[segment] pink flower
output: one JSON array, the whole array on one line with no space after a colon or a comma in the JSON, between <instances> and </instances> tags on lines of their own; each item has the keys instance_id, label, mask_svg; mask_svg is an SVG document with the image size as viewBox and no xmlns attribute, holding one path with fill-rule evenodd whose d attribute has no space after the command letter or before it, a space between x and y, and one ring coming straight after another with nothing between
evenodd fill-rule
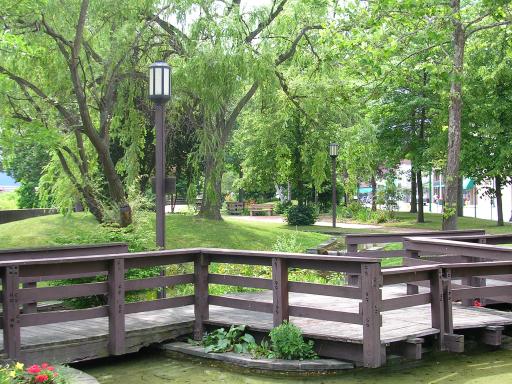
<instances>
[{"instance_id":1,"label":"pink flower","mask_svg":"<svg viewBox=\"0 0 512 384\"><path fill-rule=\"evenodd\" d=\"M43 363L42 362L41 367L44 371L45 368L46 370L49 365L48 364L48 363Z\"/></svg>"},{"instance_id":2,"label":"pink flower","mask_svg":"<svg viewBox=\"0 0 512 384\"><path fill-rule=\"evenodd\" d=\"M43 383L48 380L48 375L38 375L35 377L35 381L38 383Z\"/></svg>"},{"instance_id":3,"label":"pink flower","mask_svg":"<svg viewBox=\"0 0 512 384\"><path fill-rule=\"evenodd\" d=\"M33 365L27 369L27 372L31 374L38 374L41 370L39 366L37 365Z\"/></svg>"}]
</instances>

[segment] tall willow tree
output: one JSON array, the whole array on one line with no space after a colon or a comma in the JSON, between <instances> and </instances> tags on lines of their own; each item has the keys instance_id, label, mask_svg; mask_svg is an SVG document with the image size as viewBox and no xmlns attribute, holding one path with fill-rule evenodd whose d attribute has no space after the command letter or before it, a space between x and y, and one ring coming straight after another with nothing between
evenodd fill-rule
<instances>
[{"instance_id":1,"label":"tall willow tree","mask_svg":"<svg viewBox=\"0 0 512 384\"><path fill-rule=\"evenodd\" d=\"M3 125L15 129L20 126L39 131L30 135L37 139L45 138L45 145L51 147L60 166L55 176L64 175L99 222L105 220L105 208L117 211L117 221L124 227L132 222L131 210L122 178L118 172L111 151L111 127L116 105L119 85L128 79L140 76L134 65L147 50L144 33L148 24L139 15L146 13L149 5L141 2L128 7L119 7L116 1L89 2L88 0L67 0L63 1L0 1L3 16L1 20L2 33L1 37L2 53L0 61L0 83L2 87Z\"/></svg>"},{"instance_id":2,"label":"tall willow tree","mask_svg":"<svg viewBox=\"0 0 512 384\"><path fill-rule=\"evenodd\" d=\"M299 51L303 49L322 27L321 22L325 20L326 4L315 4L308 1L274 0L268 7L242 10L239 1L185 1L178 4L164 2L162 6L165 10L154 22L167 37L158 41L167 45L167 54L173 58L175 94L177 98L186 98L197 108L199 145L191 159L197 171L204 177L203 200L199 215L211 219L220 219L221 195L221 184L226 148L240 114L260 88L270 81L275 81L279 72ZM148 19L155 17L148 14Z\"/></svg>"}]
</instances>

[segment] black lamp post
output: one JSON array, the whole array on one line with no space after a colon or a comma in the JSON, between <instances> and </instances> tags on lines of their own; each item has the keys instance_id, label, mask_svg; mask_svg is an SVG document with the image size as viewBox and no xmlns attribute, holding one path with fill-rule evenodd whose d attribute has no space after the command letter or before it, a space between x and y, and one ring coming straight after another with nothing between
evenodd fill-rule
<instances>
[{"instance_id":1,"label":"black lamp post","mask_svg":"<svg viewBox=\"0 0 512 384\"><path fill-rule=\"evenodd\" d=\"M149 72L149 98L155 102L155 127L156 131L155 150L155 179L156 207L156 244L158 248L165 249L165 149L165 129L164 125L165 113L165 105L171 96L171 68L166 62L157 62L150 65ZM158 296L160 298L165 297L165 290L163 287ZM161 275L166 274L162 268Z\"/></svg>"},{"instance_id":2,"label":"black lamp post","mask_svg":"<svg viewBox=\"0 0 512 384\"><path fill-rule=\"evenodd\" d=\"M336 191L336 160L338 153L339 145L336 143L329 143L329 154L332 160L332 225L335 229L336 225L336 208L337 204Z\"/></svg>"}]
</instances>

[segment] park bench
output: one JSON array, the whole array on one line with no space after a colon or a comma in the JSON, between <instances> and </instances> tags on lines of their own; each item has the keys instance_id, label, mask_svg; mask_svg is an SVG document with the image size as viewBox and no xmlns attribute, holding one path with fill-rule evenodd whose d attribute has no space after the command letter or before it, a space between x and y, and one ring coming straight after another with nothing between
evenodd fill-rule
<instances>
[{"instance_id":1,"label":"park bench","mask_svg":"<svg viewBox=\"0 0 512 384\"><path fill-rule=\"evenodd\" d=\"M233 215L239 215L243 214L243 210L247 207L245 202L226 202L226 208L228 212L228 214Z\"/></svg>"},{"instance_id":2,"label":"park bench","mask_svg":"<svg viewBox=\"0 0 512 384\"><path fill-rule=\"evenodd\" d=\"M270 216L272 216L274 207L273 204L251 204L249 208L250 216L254 216L254 212L268 212Z\"/></svg>"}]
</instances>

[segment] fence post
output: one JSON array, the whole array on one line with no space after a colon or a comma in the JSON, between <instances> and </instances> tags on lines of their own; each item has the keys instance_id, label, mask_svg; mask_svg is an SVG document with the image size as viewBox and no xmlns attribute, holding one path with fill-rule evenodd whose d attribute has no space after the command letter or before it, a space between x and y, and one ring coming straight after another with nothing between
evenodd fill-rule
<instances>
[{"instance_id":1,"label":"fence post","mask_svg":"<svg viewBox=\"0 0 512 384\"><path fill-rule=\"evenodd\" d=\"M37 302L33 302L35 303L27 303L23 305L22 310L24 314L32 313L36 313L37 311ZM37 288L37 282L27 282L29 283L24 283L22 284L22 288Z\"/></svg>"},{"instance_id":2,"label":"fence post","mask_svg":"<svg viewBox=\"0 0 512 384\"><path fill-rule=\"evenodd\" d=\"M3 329L4 351L9 359L16 360L20 358L21 341L19 305L18 301L19 277L19 270L18 266L9 266L4 268L2 287L3 285Z\"/></svg>"},{"instance_id":3,"label":"fence post","mask_svg":"<svg viewBox=\"0 0 512 384\"><path fill-rule=\"evenodd\" d=\"M288 284L288 269L286 260L275 257L272 260L272 264L273 308L273 325L274 327L278 326L284 322L289 320Z\"/></svg>"},{"instance_id":4,"label":"fence post","mask_svg":"<svg viewBox=\"0 0 512 384\"><path fill-rule=\"evenodd\" d=\"M431 272L430 279L431 301L431 316L432 328L439 329L439 337L437 341L439 350L444 350L445 346L444 338L446 333L445 328L445 306L443 290L444 290L443 283L443 274L442 269L440 266L438 269Z\"/></svg>"},{"instance_id":5,"label":"fence post","mask_svg":"<svg viewBox=\"0 0 512 384\"><path fill-rule=\"evenodd\" d=\"M381 344L380 332L381 322L381 295L382 279L380 263L363 263L361 266L361 278L362 300L361 304L363 328L363 362L365 367L375 368L380 366L385 363L385 353Z\"/></svg>"},{"instance_id":6,"label":"fence post","mask_svg":"<svg viewBox=\"0 0 512 384\"><path fill-rule=\"evenodd\" d=\"M358 286L359 284L359 277L358 275L350 274L346 273L348 274L345 274L346 278L346 284L352 286ZM357 253L358 251L358 244L346 243L346 249L348 253Z\"/></svg>"},{"instance_id":7,"label":"fence post","mask_svg":"<svg viewBox=\"0 0 512 384\"><path fill-rule=\"evenodd\" d=\"M209 309L208 298L209 294L208 287L208 277L209 273L208 269L209 261L207 256L201 253L194 259L194 293L195 297L194 304L194 313L195 317L193 334L194 340L198 341L202 339L204 332L204 321L209 319Z\"/></svg>"},{"instance_id":8,"label":"fence post","mask_svg":"<svg viewBox=\"0 0 512 384\"><path fill-rule=\"evenodd\" d=\"M449 334L453 334L453 315L452 308L451 275L451 269L447 268L443 268L443 287L444 309L444 321L445 333Z\"/></svg>"},{"instance_id":9,"label":"fence post","mask_svg":"<svg viewBox=\"0 0 512 384\"><path fill-rule=\"evenodd\" d=\"M109 322L109 353L113 355L122 355L125 351L125 308L124 263L124 259L120 258L117 258L110 261L108 276L108 288Z\"/></svg>"},{"instance_id":10,"label":"fence post","mask_svg":"<svg viewBox=\"0 0 512 384\"><path fill-rule=\"evenodd\" d=\"M407 284L407 295L409 295L418 294L419 290L418 286L413 284ZM410 258L419 259L419 253L418 251L408 250L406 248L406 257Z\"/></svg>"}]
</instances>

